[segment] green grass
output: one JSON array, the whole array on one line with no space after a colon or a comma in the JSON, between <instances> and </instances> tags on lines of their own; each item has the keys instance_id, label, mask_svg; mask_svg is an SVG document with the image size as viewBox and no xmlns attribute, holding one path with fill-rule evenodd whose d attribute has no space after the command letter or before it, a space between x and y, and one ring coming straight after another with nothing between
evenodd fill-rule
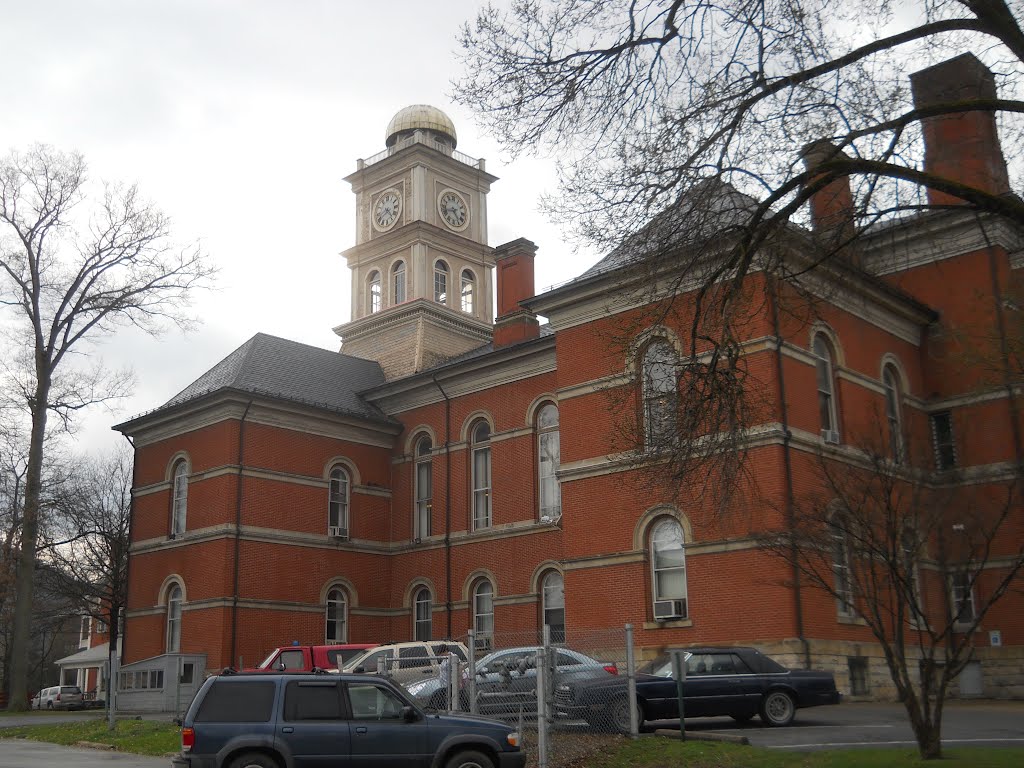
<instances>
[{"instance_id":1,"label":"green grass","mask_svg":"<svg viewBox=\"0 0 1024 768\"><path fill-rule=\"evenodd\" d=\"M930 766L945 768L1016 768L1024 764L1024 748L962 748L945 750L942 762L922 761L913 749L854 749L808 752L790 752L715 742L695 741L682 742L671 738L645 737L635 741L607 736L594 739L580 739L578 744L563 743L552 756L552 768L748 768L904 768ZM140 720L117 720L115 732L108 731L106 720L99 717L95 720L0 728L0 738L23 738L71 746L80 741L114 745L118 751L155 756L177 752L180 744L178 728L171 723Z\"/></svg>"},{"instance_id":2,"label":"green grass","mask_svg":"<svg viewBox=\"0 0 1024 768\"><path fill-rule=\"evenodd\" d=\"M142 720L117 720L114 732L108 731L107 719L100 717L94 720L10 727L0 726L0 738L22 738L65 745L73 745L80 741L85 741L103 744L111 744L119 751L145 755L159 756L180 750L179 728L171 723Z\"/></svg>"}]
</instances>

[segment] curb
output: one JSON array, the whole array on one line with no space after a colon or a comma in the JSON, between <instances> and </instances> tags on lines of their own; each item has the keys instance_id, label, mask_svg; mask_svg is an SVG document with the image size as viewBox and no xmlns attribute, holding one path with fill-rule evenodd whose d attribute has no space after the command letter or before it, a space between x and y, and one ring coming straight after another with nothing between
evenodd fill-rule
<instances>
[{"instance_id":1,"label":"curb","mask_svg":"<svg viewBox=\"0 0 1024 768\"><path fill-rule=\"evenodd\" d=\"M76 747L86 748L100 750L113 751L117 748L113 744L109 744L89 741L79 741L75 743Z\"/></svg>"},{"instance_id":2,"label":"curb","mask_svg":"<svg viewBox=\"0 0 1024 768\"><path fill-rule=\"evenodd\" d=\"M706 732L695 732L687 731L686 736L686 741L704 741L725 742L746 745L750 744L749 739L745 736L733 734ZM678 739L680 736L680 731L672 729L655 729L654 734L661 737Z\"/></svg>"}]
</instances>

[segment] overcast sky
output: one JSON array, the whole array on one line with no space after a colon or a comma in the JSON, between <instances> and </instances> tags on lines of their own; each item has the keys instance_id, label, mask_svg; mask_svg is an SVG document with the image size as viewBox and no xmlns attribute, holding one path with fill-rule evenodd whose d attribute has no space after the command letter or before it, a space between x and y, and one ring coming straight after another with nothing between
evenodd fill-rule
<instances>
[{"instance_id":1,"label":"overcast sky","mask_svg":"<svg viewBox=\"0 0 1024 768\"><path fill-rule=\"evenodd\" d=\"M340 346L331 328L350 319L350 275L339 253L355 243L355 198L342 178L355 170L355 161L383 150L386 124L401 107L425 102L442 108L456 123L459 150L488 160L487 170L499 177L489 197L490 245L525 236L540 246L536 267L537 290L570 279L592 263L597 254L578 254L537 209L539 193L555 188L551 164L542 159L522 158L510 164L494 142L480 135L471 115L450 102L451 80L459 74L455 54L457 30L482 4L470 0L362 2L347 0L0 0L0 43L7 75L0 115L0 152L41 142L85 154L92 178L139 183L142 192L172 217L176 237L199 242L221 269L217 292L199 296L195 308L205 324L187 338L174 329L158 340L127 332L113 338L100 349L111 366L132 365L137 375L136 395L111 414L99 409L83 420L79 441L92 449L122 440L109 426L161 404L258 331L330 349Z\"/></svg>"}]
</instances>

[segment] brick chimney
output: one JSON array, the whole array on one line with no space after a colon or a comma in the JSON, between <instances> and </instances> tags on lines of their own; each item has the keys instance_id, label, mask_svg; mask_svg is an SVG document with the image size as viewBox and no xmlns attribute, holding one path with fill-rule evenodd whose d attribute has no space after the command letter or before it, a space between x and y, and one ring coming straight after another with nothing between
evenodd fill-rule
<instances>
[{"instance_id":1,"label":"brick chimney","mask_svg":"<svg viewBox=\"0 0 1024 768\"><path fill-rule=\"evenodd\" d=\"M961 113L931 117L922 120L925 148L925 172L995 194L1009 193L1007 167L999 144L994 111L976 110ZM915 107L919 109L938 104L954 105L981 99L995 99L997 95L993 73L972 54L967 53L912 74L911 81ZM961 198L929 188L928 199L932 205L956 205L965 203Z\"/></svg>"},{"instance_id":2,"label":"brick chimney","mask_svg":"<svg viewBox=\"0 0 1024 768\"><path fill-rule=\"evenodd\" d=\"M851 244L855 236L854 217L854 204L849 177L844 175L831 181L812 194L809 202L814 235L824 248L838 252L854 261L858 261L855 248ZM806 170L810 171L836 157L845 157L845 153L828 140L822 139L806 144L801 151ZM809 181L816 181L816 176Z\"/></svg>"},{"instance_id":3,"label":"brick chimney","mask_svg":"<svg viewBox=\"0 0 1024 768\"><path fill-rule=\"evenodd\" d=\"M496 348L539 337L539 323L536 315L520 306L519 301L534 296L534 262L537 246L529 240L521 238L496 247L494 255L497 269L497 314L492 342Z\"/></svg>"}]
</instances>

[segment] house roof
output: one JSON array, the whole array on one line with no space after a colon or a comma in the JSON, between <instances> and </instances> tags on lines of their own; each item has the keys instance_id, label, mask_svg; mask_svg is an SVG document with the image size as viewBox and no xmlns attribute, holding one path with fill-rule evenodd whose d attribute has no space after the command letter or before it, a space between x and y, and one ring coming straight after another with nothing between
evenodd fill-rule
<instances>
[{"instance_id":1,"label":"house roof","mask_svg":"<svg viewBox=\"0 0 1024 768\"><path fill-rule=\"evenodd\" d=\"M394 421L360 397L357 393L385 382L384 374L377 362L319 348L262 333L258 333L150 414L173 408L223 390L230 390L269 397L387 423Z\"/></svg>"},{"instance_id":2,"label":"house roof","mask_svg":"<svg viewBox=\"0 0 1024 768\"><path fill-rule=\"evenodd\" d=\"M109 658L109 642L99 644L66 657L57 660L57 664L61 666L92 666L105 661Z\"/></svg>"}]
</instances>

